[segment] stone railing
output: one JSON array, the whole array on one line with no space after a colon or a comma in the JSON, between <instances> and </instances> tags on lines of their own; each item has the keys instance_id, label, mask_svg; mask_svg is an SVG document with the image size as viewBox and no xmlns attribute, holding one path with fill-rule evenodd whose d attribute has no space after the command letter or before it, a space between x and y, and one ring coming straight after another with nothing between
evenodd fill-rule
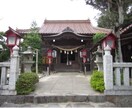
<instances>
[{"instance_id":1,"label":"stone railing","mask_svg":"<svg viewBox=\"0 0 132 108\"><path fill-rule=\"evenodd\" d=\"M0 62L1 78L0 79L0 89L4 89L8 88L9 80L9 72L10 62Z\"/></svg>"},{"instance_id":2,"label":"stone railing","mask_svg":"<svg viewBox=\"0 0 132 108\"><path fill-rule=\"evenodd\" d=\"M132 95L132 82L131 78L132 70L132 63L113 63L113 59L111 54L110 53L110 48L107 46L105 49L105 54L103 58L104 74L105 90L104 94L105 93L107 95Z\"/></svg>"},{"instance_id":3,"label":"stone railing","mask_svg":"<svg viewBox=\"0 0 132 108\"><path fill-rule=\"evenodd\" d=\"M122 92L126 92L127 90L127 94L132 94L132 77L131 79L132 69L132 63L113 63L113 71L114 69L113 74L113 86L114 84L113 89L115 90L119 90L121 94L121 91ZM131 92L129 92L130 90ZM122 93L123 94L125 93Z\"/></svg>"},{"instance_id":4,"label":"stone railing","mask_svg":"<svg viewBox=\"0 0 132 108\"><path fill-rule=\"evenodd\" d=\"M1 62L0 65L1 71L0 86L0 95L16 95L16 81L18 77L19 73L19 57L18 53L19 49L16 45L13 49L13 52L10 59L10 62Z\"/></svg>"}]
</instances>

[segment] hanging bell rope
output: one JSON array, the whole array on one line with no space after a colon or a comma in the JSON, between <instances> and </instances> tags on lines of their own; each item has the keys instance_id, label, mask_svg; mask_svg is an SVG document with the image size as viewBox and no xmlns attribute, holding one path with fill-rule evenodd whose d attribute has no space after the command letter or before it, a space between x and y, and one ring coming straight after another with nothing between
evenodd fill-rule
<instances>
[{"instance_id":1,"label":"hanging bell rope","mask_svg":"<svg viewBox=\"0 0 132 108\"><path fill-rule=\"evenodd\" d=\"M52 46L52 47L57 48L60 50L69 51L77 50L78 49L84 47L84 45L79 46L72 48L63 48L59 46L53 45Z\"/></svg>"}]
</instances>

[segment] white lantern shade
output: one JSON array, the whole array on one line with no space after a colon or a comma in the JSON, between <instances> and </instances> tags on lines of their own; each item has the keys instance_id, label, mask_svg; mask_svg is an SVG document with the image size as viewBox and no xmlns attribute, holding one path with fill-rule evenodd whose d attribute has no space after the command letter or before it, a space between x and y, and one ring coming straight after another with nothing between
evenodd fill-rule
<instances>
[{"instance_id":1,"label":"white lantern shade","mask_svg":"<svg viewBox=\"0 0 132 108\"><path fill-rule=\"evenodd\" d=\"M107 45L111 48L113 47L113 40L110 40L110 39L106 41Z\"/></svg>"},{"instance_id":2,"label":"white lantern shade","mask_svg":"<svg viewBox=\"0 0 132 108\"><path fill-rule=\"evenodd\" d=\"M52 52L52 57L55 58L57 57L57 52L58 51L54 50Z\"/></svg>"},{"instance_id":3,"label":"white lantern shade","mask_svg":"<svg viewBox=\"0 0 132 108\"><path fill-rule=\"evenodd\" d=\"M0 43L0 50L4 49L3 48L3 47Z\"/></svg>"},{"instance_id":4,"label":"white lantern shade","mask_svg":"<svg viewBox=\"0 0 132 108\"><path fill-rule=\"evenodd\" d=\"M21 39L17 38L16 43L17 46L19 46L20 42L20 40Z\"/></svg>"},{"instance_id":5,"label":"white lantern shade","mask_svg":"<svg viewBox=\"0 0 132 108\"><path fill-rule=\"evenodd\" d=\"M15 38L17 37L13 36L9 36L8 39L8 45L15 45Z\"/></svg>"},{"instance_id":6,"label":"white lantern shade","mask_svg":"<svg viewBox=\"0 0 132 108\"><path fill-rule=\"evenodd\" d=\"M82 52L80 50L80 58L82 58Z\"/></svg>"}]
</instances>

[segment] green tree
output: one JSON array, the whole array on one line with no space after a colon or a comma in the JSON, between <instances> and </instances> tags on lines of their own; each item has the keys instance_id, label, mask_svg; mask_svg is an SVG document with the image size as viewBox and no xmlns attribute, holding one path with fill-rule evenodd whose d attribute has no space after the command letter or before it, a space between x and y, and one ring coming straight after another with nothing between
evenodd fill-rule
<instances>
[{"instance_id":1,"label":"green tree","mask_svg":"<svg viewBox=\"0 0 132 108\"><path fill-rule=\"evenodd\" d=\"M27 35L25 35L23 40L24 40L21 45L22 46L22 50L24 51L28 49L26 48L29 46L31 46L34 51L37 49L38 49L38 63L40 66L42 62L41 47L41 41L42 43L41 37L38 32L38 30L36 21L33 21L31 25L31 32L26 34ZM35 56L34 59L35 61Z\"/></svg>"},{"instance_id":2,"label":"green tree","mask_svg":"<svg viewBox=\"0 0 132 108\"><path fill-rule=\"evenodd\" d=\"M115 29L114 33L115 32L118 38L118 51L117 51L119 55L118 54L119 58L118 56L120 62L122 62L122 54L121 49L120 34L120 29L121 29L123 24L124 24L125 19L127 19L127 15L132 13L132 1L130 0L85 0L86 2L86 4L90 5L97 9L101 11L103 16L100 18L104 18L103 19L100 19L99 21L101 24L100 20L102 21L104 19L106 20L107 18L108 22L112 23L113 28L115 28L114 31ZM108 24L107 28L109 26Z\"/></svg>"},{"instance_id":3,"label":"green tree","mask_svg":"<svg viewBox=\"0 0 132 108\"><path fill-rule=\"evenodd\" d=\"M6 45L5 42L6 44L4 37L4 32L0 32L0 46L1 44L0 53L0 62L6 61L10 58L10 54L9 47L8 49Z\"/></svg>"},{"instance_id":4,"label":"green tree","mask_svg":"<svg viewBox=\"0 0 132 108\"><path fill-rule=\"evenodd\" d=\"M111 15L106 12L104 13L102 13L98 19L97 23L98 21L98 26L104 28L113 29L113 28L115 25L116 20L115 16L112 16L112 14L110 18L109 16Z\"/></svg>"},{"instance_id":5,"label":"green tree","mask_svg":"<svg viewBox=\"0 0 132 108\"><path fill-rule=\"evenodd\" d=\"M30 27L31 31L31 32L26 34L24 37L24 42L23 40L22 46L24 50L29 46L30 46L34 49L40 49L41 47L41 38L38 32L37 24L34 20L31 25L31 29Z\"/></svg>"}]
</instances>

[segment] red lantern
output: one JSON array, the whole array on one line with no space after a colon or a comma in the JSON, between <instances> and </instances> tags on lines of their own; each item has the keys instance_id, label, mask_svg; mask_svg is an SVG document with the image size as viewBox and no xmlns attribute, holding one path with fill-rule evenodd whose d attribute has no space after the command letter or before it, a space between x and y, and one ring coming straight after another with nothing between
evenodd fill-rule
<instances>
[{"instance_id":1,"label":"red lantern","mask_svg":"<svg viewBox=\"0 0 132 108\"><path fill-rule=\"evenodd\" d=\"M48 64L51 64L52 63L52 59L50 58L48 58Z\"/></svg>"},{"instance_id":2,"label":"red lantern","mask_svg":"<svg viewBox=\"0 0 132 108\"><path fill-rule=\"evenodd\" d=\"M12 53L12 49L15 45L19 46L20 40L21 37L19 33L18 33L10 27L9 26L9 30L7 30L5 34L6 34L7 39L6 43L7 41L7 45L10 49L11 54Z\"/></svg>"},{"instance_id":3,"label":"red lantern","mask_svg":"<svg viewBox=\"0 0 132 108\"><path fill-rule=\"evenodd\" d=\"M50 48L47 52L47 56L48 58L52 58L52 50Z\"/></svg>"},{"instance_id":4,"label":"red lantern","mask_svg":"<svg viewBox=\"0 0 132 108\"><path fill-rule=\"evenodd\" d=\"M87 59L86 61L86 57L83 57L83 63L86 63Z\"/></svg>"},{"instance_id":5,"label":"red lantern","mask_svg":"<svg viewBox=\"0 0 132 108\"><path fill-rule=\"evenodd\" d=\"M87 51L88 50L84 49L82 51L82 57L85 57L86 59L87 55Z\"/></svg>"},{"instance_id":6,"label":"red lantern","mask_svg":"<svg viewBox=\"0 0 132 108\"><path fill-rule=\"evenodd\" d=\"M111 33L109 34L103 39L102 43L102 47L103 49L108 45L111 49L115 49L115 42L117 38L116 37L114 34Z\"/></svg>"},{"instance_id":7,"label":"red lantern","mask_svg":"<svg viewBox=\"0 0 132 108\"><path fill-rule=\"evenodd\" d=\"M50 48L47 52L48 62L48 64L51 64L52 62L52 50Z\"/></svg>"}]
</instances>

